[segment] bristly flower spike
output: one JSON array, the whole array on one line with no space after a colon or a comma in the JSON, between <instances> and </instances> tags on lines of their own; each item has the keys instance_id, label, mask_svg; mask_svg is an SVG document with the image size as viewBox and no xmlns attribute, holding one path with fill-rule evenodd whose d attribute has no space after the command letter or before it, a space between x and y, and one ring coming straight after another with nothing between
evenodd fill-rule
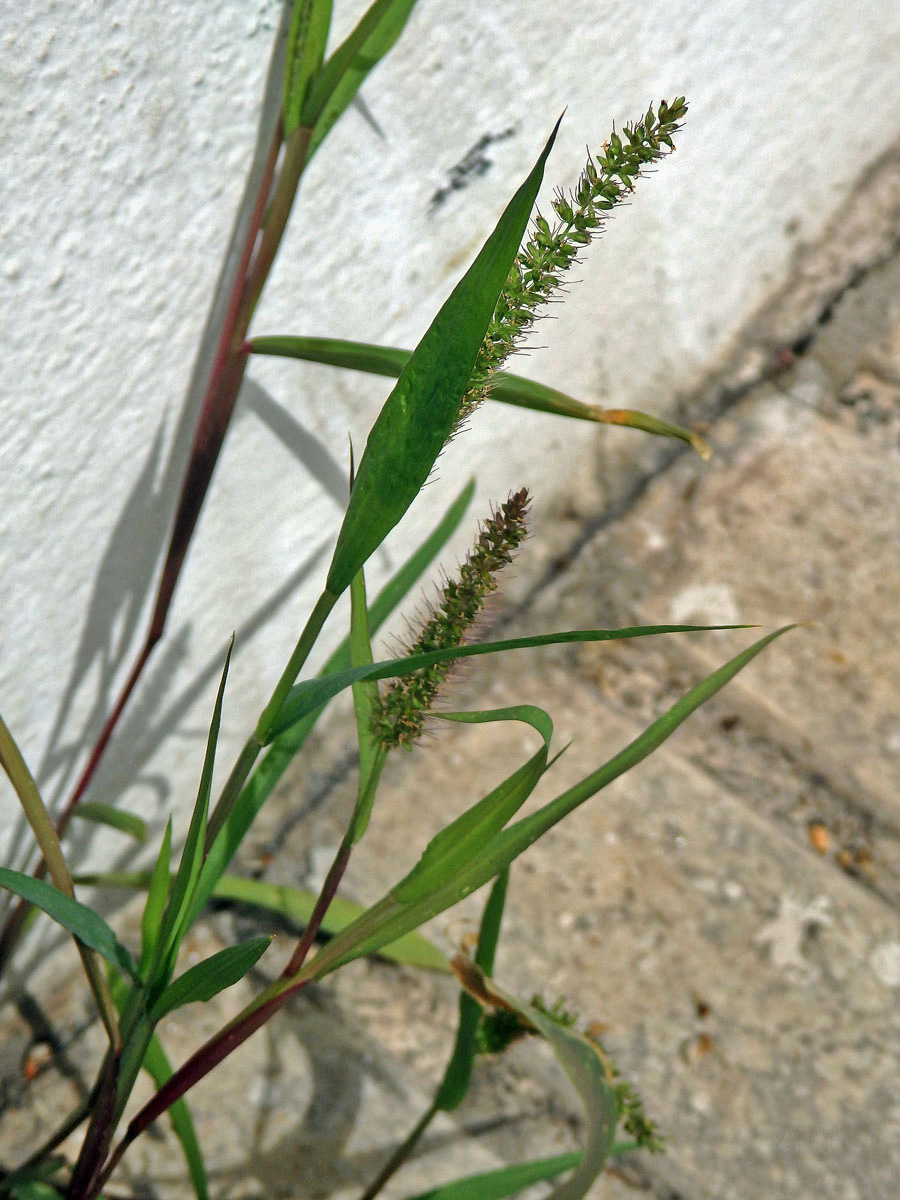
<instances>
[{"instance_id":1,"label":"bristly flower spike","mask_svg":"<svg viewBox=\"0 0 900 1200\"><path fill-rule=\"evenodd\" d=\"M527 489L522 488L501 505L482 526L475 546L460 569L457 579L447 579L431 614L406 652L411 655L460 646L473 626L487 599L497 588L496 574L512 560L515 551L527 535L526 521L529 498ZM385 748L410 747L422 734L427 714L433 705L440 687L452 668L452 662L444 662L394 680L382 696L374 717L376 732Z\"/></svg>"},{"instance_id":2,"label":"bristly flower spike","mask_svg":"<svg viewBox=\"0 0 900 1200\"><path fill-rule=\"evenodd\" d=\"M575 189L568 196L560 189L551 202L558 222L552 227L540 213L535 217L530 238L517 255L475 363L470 386L461 403L459 423L463 422L488 395L493 373L501 367L533 325L539 307L549 302L554 292L562 288L562 276L578 259L579 252L601 233L610 210L631 192L645 168L674 150L673 139L688 108L684 97L679 97L670 105L663 99L655 112L652 105L641 120L625 126L622 137L614 130L600 155L588 158Z\"/></svg>"}]
</instances>

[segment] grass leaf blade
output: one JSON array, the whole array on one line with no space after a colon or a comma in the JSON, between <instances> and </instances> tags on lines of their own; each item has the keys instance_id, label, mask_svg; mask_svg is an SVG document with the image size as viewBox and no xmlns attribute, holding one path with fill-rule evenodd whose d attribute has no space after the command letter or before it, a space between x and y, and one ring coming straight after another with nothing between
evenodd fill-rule
<instances>
[{"instance_id":1,"label":"grass leaf blade","mask_svg":"<svg viewBox=\"0 0 900 1200\"><path fill-rule=\"evenodd\" d=\"M220 725L224 694L233 646L233 637L227 651L208 734L201 779L189 829L176 875L171 887L169 900L163 920L155 963L161 974L155 969L151 973L155 983L161 977L167 982L170 977L178 947L187 924L193 893L201 870L217 742Z\"/></svg>"},{"instance_id":2,"label":"grass leaf blade","mask_svg":"<svg viewBox=\"0 0 900 1200\"><path fill-rule=\"evenodd\" d=\"M268 911L301 928L309 921L319 893L302 888L232 875L223 875L217 881L212 895L215 899L234 902ZM446 973L450 970L446 956L421 934L411 933L378 950L379 956L402 964ZM333 936L357 920L367 911L365 907L340 896L335 896L321 924L321 933ZM146 871L124 872L112 871L78 876L76 882L90 886L115 887L129 889L148 888L150 877Z\"/></svg>"},{"instance_id":3,"label":"grass leaf blade","mask_svg":"<svg viewBox=\"0 0 900 1200\"><path fill-rule=\"evenodd\" d=\"M15 790L27 820L34 834L48 871L56 886L46 893L45 898L57 904L54 893L76 905L74 887L55 825L43 801L36 783L9 729L0 716L0 762ZM85 938L78 938L78 948L85 972L101 1018L113 1046L119 1045L119 1030L114 1006L102 966ZM25 899L30 898L19 889L17 893ZM49 887L36 877L33 882ZM37 905L52 915L42 904ZM19 872L9 872L15 877Z\"/></svg>"},{"instance_id":4,"label":"grass leaf blade","mask_svg":"<svg viewBox=\"0 0 900 1200\"><path fill-rule=\"evenodd\" d=\"M488 399L554 415L600 423L631 427L651 434L673 438L687 442L707 460L711 454L710 448L700 436L688 429L635 410L609 409L580 401L551 387L506 371L498 371L492 376ZM254 337L249 344L250 352L298 359L395 378L399 376L412 353L405 349L338 339L277 335Z\"/></svg>"},{"instance_id":5,"label":"grass leaf blade","mask_svg":"<svg viewBox=\"0 0 900 1200\"><path fill-rule=\"evenodd\" d=\"M451 965L463 985L479 1003L488 1007L501 1007L513 1010L546 1039L579 1095L585 1110L587 1130L581 1160L570 1178L553 1190L547 1200L581 1200L603 1168L613 1149L618 1118L618 1104L606 1063L597 1045L571 1027L560 1023L537 1008L522 1002L501 989L472 961L460 954Z\"/></svg>"},{"instance_id":6,"label":"grass leaf blade","mask_svg":"<svg viewBox=\"0 0 900 1200\"><path fill-rule=\"evenodd\" d=\"M142 948L140 968L142 977L153 960L159 938L169 893L172 831L171 816L168 821L156 863L149 877L147 897L142 918Z\"/></svg>"},{"instance_id":7,"label":"grass leaf blade","mask_svg":"<svg viewBox=\"0 0 900 1200\"><path fill-rule=\"evenodd\" d=\"M188 969L168 986L153 1006L150 1013L150 1020L155 1023L174 1010L190 1003L209 1000L222 991L236 983L253 967L272 942L272 936L261 936L236 945L227 947Z\"/></svg>"},{"instance_id":8,"label":"grass leaf blade","mask_svg":"<svg viewBox=\"0 0 900 1200\"><path fill-rule=\"evenodd\" d=\"M519 721L530 725L541 734L543 744L532 757L477 803L468 809L431 839L418 862L407 876L392 889L392 895L404 905L431 894L449 880L501 830L529 796L546 768L552 734L552 722L544 710L528 705L475 713L447 714L449 719L465 719L473 723Z\"/></svg>"},{"instance_id":9,"label":"grass leaf blade","mask_svg":"<svg viewBox=\"0 0 900 1200\"><path fill-rule=\"evenodd\" d=\"M46 882L12 869L0 867L0 885L15 893L40 909L75 936L83 945L96 951L114 965L125 971L133 978L137 978L137 966L128 950L118 941L109 925L89 907Z\"/></svg>"},{"instance_id":10,"label":"grass leaf blade","mask_svg":"<svg viewBox=\"0 0 900 1200\"><path fill-rule=\"evenodd\" d=\"M346 39L335 51L310 83L302 115L303 123L312 130L308 152L310 158L353 99L370 71L391 49L401 34L417 0L375 0Z\"/></svg>"},{"instance_id":11,"label":"grass leaf blade","mask_svg":"<svg viewBox=\"0 0 900 1200\"><path fill-rule=\"evenodd\" d=\"M11 782L52 877L60 890L74 895L71 878L54 824L44 803L36 783L11 733L0 716L0 763Z\"/></svg>"},{"instance_id":12,"label":"grass leaf blade","mask_svg":"<svg viewBox=\"0 0 900 1200\"><path fill-rule=\"evenodd\" d=\"M359 679L385 679L410 673L438 662L505 651L560 644L609 641L673 633L704 632L725 629L738 629L746 626L710 626L660 625L606 630L576 630L460 646L407 657L383 661L366 667L349 668L295 684L288 695L273 726L273 738Z\"/></svg>"},{"instance_id":13,"label":"grass leaf blade","mask_svg":"<svg viewBox=\"0 0 900 1200\"><path fill-rule=\"evenodd\" d=\"M583 1154L579 1151L515 1164L465 1177L411 1196L406 1200L503 1200L518 1193L530 1185L548 1180L579 1165Z\"/></svg>"},{"instance_id":14,"label":"grass leaf blade","mask_svg":"<svg viewBox=\"0 0 900 1200\"><path fill-rule=\"evenodd\" d=\"M343 963L360 956L377 952L382 944L394 940L447 909L494 877L555 824L606 785L638 763L666 740L689 715L727 683L770 643L795 626L786 626L765 636L734 657L691 689L626 747L597 770L534 813L503 829L451 879L411 902L403 903L393 889L355 923L332 941L309 966L308 977L320 978Z\"/></svg>"},{"instance_id":15,"label":"grass leaf blade","mask_svg":"<svg viewBox=\"0 0 900 1200\"><path fill-rule=\"evenodd\" d=\"M282 116L284 136L288 138L300 124L302 111L311 80L321 68L331 20L332 0L294 0L286 50Z\"/></svg>"},{"instance_id":16,"label":"grass leaf blade","mask_svg":"<svg viewBox=\"0 0 900 1200\"><path fill-rule=\"evenodd\" d=\"M405 367L370 431L337 541L326 585L328 593L339 596L414 501L458 420L461 400L467 389L477 355L523 235L555 136L555 128L531 172L513 197L478 255L440 310Z\"/></svg>"},{"instance_id":17,"label":"grass leaf blade","mask_svg":"<svg viewBox=\"0 0 900 1200\"><path fill-rule=\"evenodd\" d=\"M93 802L81 802L72 814L75 818L103 825L127 834L142 844L146 842L148 834L146 822L135 814L105 804Z\"/></svg>"}]
</instances>

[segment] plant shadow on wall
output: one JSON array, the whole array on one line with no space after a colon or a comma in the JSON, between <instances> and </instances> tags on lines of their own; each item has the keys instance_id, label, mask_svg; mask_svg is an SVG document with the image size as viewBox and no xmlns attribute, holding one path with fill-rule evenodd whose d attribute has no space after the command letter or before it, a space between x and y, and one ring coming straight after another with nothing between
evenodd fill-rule
<instances>
[{"instance_id":1,"label":"plant shadow on wall","mask_svg":"<svg viewBox=\"0 0 900 1200\"><path fill-rule=\"evenodd\" d=\"M598 408L505 372L504 367L615 207L628 197L644 170L668 154L687 108L683 98L656 103L590 156L572 191L557 190L550 219L532 213L556 134L555 128L485 243L413 351L295 335L259 336L250 328L305 170L371 70L392 48L410 16L415 0L375 0L346 39L326 56L331 17L329 0L297 0L286 14L280 119L268 121L213 310L186 410L195 422L144 642L119 696L111 702L71 792L48 807L9 730L0 722L0 756L36 842L31 872L0 867L0 884L17 898L0 933L0 965L12 967L26 922L40 910L73 936L106 1041L91 1089L57 1128L5 1166L0 1194L26 1200L57 1195L79 1200L118 1195L132 1144L167 1113L196 1196L209 1196L209 1175L189 1106L191 1089L294 999L349 964L377 954L418 969L452 972L461 985L455 1044L429 1104L390 1134L395 1146L361 1193L370 1200L413 1153L435 1117L463 1104L476 1062L528 1037L546 1041L570 1079L585 1111L580 1149L437 1186L428 1196L472 1199L512 1195L534 1182L566 1176L551 1194L559 1200L583 1197L612 1157L639 1149L660 1150L662 1141L633 1087L620 1077L606 1047L557 1001L514 996L492 977L511 864L545 832L657 748L689 716L784 630L764 635L696 685L619 752L523 818L519 813L558 756L551 716L533 703L457 713L434 709L451 666L469 657L545 646L703 632L695 625L569 630L496 641L473 640L479 615L526 536L530 496L520 487L482 520L471 551L455 576L444 578L434 606L397 657L375 662L370 638L419 583L466 515L472 483L450 502L443 518L374 598L367 597L364 567L408 512L451 436L475 437L482 403L519 405L568 419L624 425L707 449L695 434L643 413ZM320 594L223 787L213 788L213 775L231 652L225 656L188 829L167 827L151 869L77 873L80 842L70 837L75 819L111 826L124 838L146 839L146 822L115 803L123 778L100 770L108 745L134 741L130 768L139 773L154 745L176 724L205 685L205 677L173 701L153 660L249 361L267 353L397 378L350 473L349 498ZM527 739L532 752L423 846L418 861L377 903L362 909L339 893L345 869L365 835L394 750L416 752L426 719ZM304 742L331 700L346 690L351 695L359 768L355 799L322 886L316 893L228 873L235 855L290 762L302 771ZM238 940L185 967L187 940L201 913L216 899L237 901L281 915L300 928L294 947L281 957L268 936ZM171 1014L214 999L233 986L249 997L239 1012L172 1066L165 1046ZM448 962L418 928L489 883L477 944ZM139 606L128 579L121 597L99 603L59 714L64 718L86 665L107 646L109 675L116 673L103 618L123 612L132 626ZM252 387L251 404L315 469L332 496L338 489L334 461ZM140 935L122 940L98 911L123 887L144 893ZM351 605L346 637L317 676L304 671L310 653L345 592ZM327 1159L335 1164L356 1105L352 1077L347 1111L326 1114ZM239 633L242 641L278 609L287 590L269 599ZM139 483L158 518L165 505L154 500L155 448ZM142 1070L156 1089L142 1105L131 1097ZM327 1009L308 1021L339 1030L340 1013ZM159 653L180 656L186 631L180 631ZM319 566L314 551L285 589ZM75 892L89 885L97 899L92 909ZM256 1039L260 1079L266 1070L263 1041Z\"/></svg>"}]
</instances>

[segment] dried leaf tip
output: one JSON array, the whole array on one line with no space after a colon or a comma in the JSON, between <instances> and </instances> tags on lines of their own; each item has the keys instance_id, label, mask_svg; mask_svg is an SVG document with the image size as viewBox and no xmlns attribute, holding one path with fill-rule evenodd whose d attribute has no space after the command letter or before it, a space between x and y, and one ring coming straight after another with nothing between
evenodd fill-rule
<instances>
[{"instance_id":1,"label":"dried leaf tip","mask_svg":"<svg viewBox=\"0 0 900 1200\"><path fill-rule=\"evenodd\" d=\"M523 488L514 494L484 522L473 550L469 553L456 578L447 580L440 592L438 600L414 641L406 648L409 656L460 646L473 626L487 599L497 588L496 574L512 560L515 552L527 535L527 511L530 499L527 489ZM443 662L395 679L382 695L374 717L376 732L385 748L404 746L408 748L421 736L428 711L432 708L439 689L451 670L452 662Z\"/></svg>"}]
</instances>

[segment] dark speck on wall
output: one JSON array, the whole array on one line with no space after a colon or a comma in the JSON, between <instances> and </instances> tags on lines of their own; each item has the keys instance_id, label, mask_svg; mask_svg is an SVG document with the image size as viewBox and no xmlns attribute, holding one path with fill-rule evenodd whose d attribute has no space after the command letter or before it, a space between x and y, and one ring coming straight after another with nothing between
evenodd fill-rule
<instances>
[{"instance_id":1,"label":"dark speck on wall","mask_svg":"<svg viewBox=\"0 0 900 1200\"><path fill-rule=\"evenodd\" d=\"M513 137L516 131L514 127L510 127L500 132L484 134L448 172L446 182L432 194L429 205L429 215L433 215L445 202L452 192L464 189L475 179L485 174L494 163L487 153L490 146Z\"/></svg>"}]
</instances>

